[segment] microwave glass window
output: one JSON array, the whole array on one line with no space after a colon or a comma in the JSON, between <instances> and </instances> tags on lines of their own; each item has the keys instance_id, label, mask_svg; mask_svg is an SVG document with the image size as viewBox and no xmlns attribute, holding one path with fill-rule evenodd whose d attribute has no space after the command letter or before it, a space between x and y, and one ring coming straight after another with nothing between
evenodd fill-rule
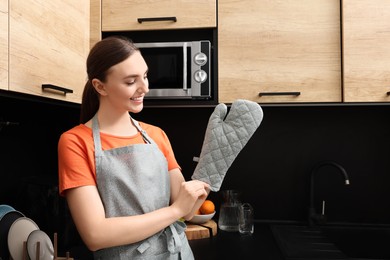
<instances>
[{"instance_id":1,"label":"microwave glass window","mask_svg":"<svg viewBox=\"0 0 390 260\"><path fill-rule=\"evenodd\" d=\"M144 58L148 66L149 70L148 74L149 88L152 89L183 89L183 48L175 47L170 47L168 48L142 48L141 51ZM187 82L191 82L191 63L187 61ZM190 47L187 50L187 59L191 58Z\"/></svg>"}]
</instances>

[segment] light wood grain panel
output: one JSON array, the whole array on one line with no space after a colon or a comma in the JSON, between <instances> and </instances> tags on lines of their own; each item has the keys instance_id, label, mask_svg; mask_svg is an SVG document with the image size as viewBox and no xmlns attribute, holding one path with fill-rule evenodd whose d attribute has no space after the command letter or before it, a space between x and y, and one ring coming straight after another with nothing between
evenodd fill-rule
<instances>
[{"instance_id":1,"label":"light wood grain panel","mask_svg":"<svg viewBox=\"0 0 390 260\"><path fill-rule=\"evenodd\" d=\"M25 93L80 103L82 92L86 79L85 61L89 48L89 14L90 10L89 1L70 0L66 1L57 0L47 1L43 0L29 1L18 1L10 0L10 90ZM75 92L65 96L60 93L42 91L41 85L47 83L71 89Z\"/></svg>"},{"instance_id":2,"label":"light wood grain panel","mask_svg":"<svg viewBox=\"0 0 390 260\"><path fill-rule=\"evenodd\" d=\"M219 102L231 102L238 98L243 98L262 103L275 102L341 102L341 79L340 4L338 0L299 0L272 1L264 0L255 1L247 0L242 1L227 0L219 2L218 11L219 98ZM259 97L259 92L289 92L295 91L302 92L299 97L283 96Z\"/></svg>"},{"instance_id":3,"label":"light wood grain panel","mask_svg":"<svg viewBox=\"0 0 390 260\"><path fill-rule=\"evenodd\" d=\"M346 102L390 102L390 96L386 94L390 89L390 1L382 0L372 0L368 1L362 0L343 0L343 30L344 68L344 98Z\"/></svg>"},{"instance_id":4,"label":"light wood grain panel","mask_svg":"<svg viewBox=\"0 0 390 260\"><path fill-rule=\"evenodd\" d=\"M92 48L97 42L101 40L102 35L100 34L102 33L101 22L102 17L101 10L101 0L90 0L90 48Z\"/></svg>"},{"instance_id":5,"label":"light wood grain panel","mask_svg":"<svg viewBox=\"0 0 390 260\"><path fill-rule=\"evenodd\" d=\"M216 28L216 0L150 0L146 1L140 0L102 0L102 31L140 30L170 29L193 28ZM150 18L152 17L177 17L177 22L168 21L158 22L145 22L141 24L137 22L137 18Z\"/></svg>"},{"instance_id":6,"label":"light wood grain panel","mask_svg":"<svg viewBox=\"0 0 390 260\"><path fill-rule=\"evenodd\" d=\"M0 89L3 89L8 90L8 0L0 0Z\"/></svg>"}]
</instances>

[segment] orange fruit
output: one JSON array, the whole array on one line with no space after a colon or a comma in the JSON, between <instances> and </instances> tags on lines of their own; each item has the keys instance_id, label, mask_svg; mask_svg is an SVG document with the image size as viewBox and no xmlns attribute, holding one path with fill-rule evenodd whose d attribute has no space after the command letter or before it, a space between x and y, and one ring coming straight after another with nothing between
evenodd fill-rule
<instances>
[{"instance_id":1,"label":"orange fruit","mask_svg":"<svg viewBox=\"0 0 390 260\"><path fill-rule=\"evenodd\" d=\"M205 200L201 206L199 210L200 210L201 214L205 214L204 215L213 213L215 211L215 207L214 203L210 200Z\"/></svg>"},{"instance_id":2,"label":"orange fruit","mask_svg":"<svg viewBox=\"0 0 390 260\"><path fill-rule=\"evenodd\" d=\"M195 213L197 215L201 215L201 212L199 208Z\"/></svg>"}]
</instances>

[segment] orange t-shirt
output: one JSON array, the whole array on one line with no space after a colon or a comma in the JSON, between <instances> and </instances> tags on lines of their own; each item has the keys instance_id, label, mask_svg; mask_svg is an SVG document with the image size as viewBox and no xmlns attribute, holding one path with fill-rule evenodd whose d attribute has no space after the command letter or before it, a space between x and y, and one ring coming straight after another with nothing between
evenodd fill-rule
<instances>
[{"instance_id":1,"label":"orange t-shirt","mask_svg":"<svg viewBox=\"0 0 390 260\"><path fill-rule=\"evenodd\" d=\"M58 145L59 184L59 191L62 196L65 190L77 187L91 185L96 186L96 174L94 146L92 129L82 124L81 124L63 133L60 138ZM168 165L168 170L180 168L175 158L171 145L167 136L161 128L145 123L139 122L142 129L144 129L157 145L166 158ZM145 143L139 131L136 135L128 137L115 136L108 134L100 133L102 146L102 150L106 150L131 145Z\"/></svg>"}]
</instances>

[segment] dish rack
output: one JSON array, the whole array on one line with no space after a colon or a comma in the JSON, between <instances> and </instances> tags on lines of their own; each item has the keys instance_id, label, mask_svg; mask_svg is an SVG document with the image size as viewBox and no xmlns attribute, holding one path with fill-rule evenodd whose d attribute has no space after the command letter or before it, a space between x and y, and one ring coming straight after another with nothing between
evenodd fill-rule
<instances>
[{"instance_id":1,"label":"dish rack","mask_svg":"<svg viewBox=\"0 0 390 260\"><path fill-rule=\"evenodd\" d=\"M74 259L70 257L70 253L68 252L66 252L66 256L64 257L59 257L58 254L58 250L57 233L54 233L53 245L54 249L54 255L53 260L74 260ZM24 241L23 244L23 251L22 260L27 260L29 259L27 249L27 241ZM38 241L36 245L36 254L35 258L36 260L40 260L40 242Z\"/></svg>"}]
</instances>

